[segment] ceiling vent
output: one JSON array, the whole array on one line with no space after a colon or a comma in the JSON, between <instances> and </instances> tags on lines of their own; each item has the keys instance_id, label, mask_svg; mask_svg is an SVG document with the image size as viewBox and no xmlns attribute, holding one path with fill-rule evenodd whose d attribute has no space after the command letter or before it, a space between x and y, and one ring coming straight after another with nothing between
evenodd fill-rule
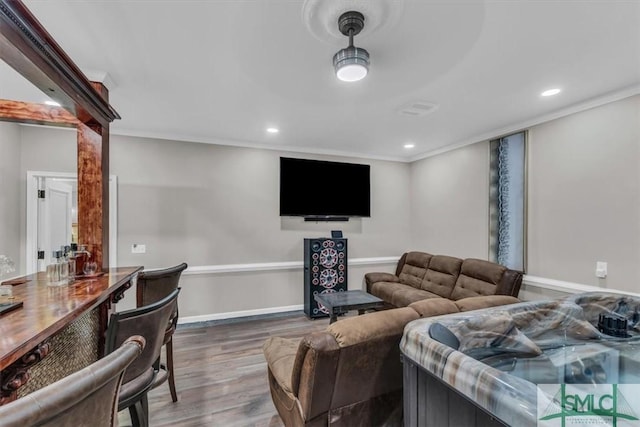
<instances>
[{"instance_id":1,"label":"ceiling vent","mask_svg":"<svg viewBox=\"0 0 640 427\"><path fill-rule=\"evenodd\" d=\"M398 110L398 114L404 116L410 117L414 117L425 116L437 110L439 105L431 103L418 101L411 103Z\"/></svg>"}]
</instances>

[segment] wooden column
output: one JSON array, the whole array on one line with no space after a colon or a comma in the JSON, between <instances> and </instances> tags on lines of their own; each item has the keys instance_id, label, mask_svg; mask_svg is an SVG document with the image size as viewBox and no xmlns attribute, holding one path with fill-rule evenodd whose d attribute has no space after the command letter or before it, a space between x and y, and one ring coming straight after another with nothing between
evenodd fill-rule
<instances>
[{"instance_id":1,"label":"wooden column","mask_svg":"<svg viewBox=\"0 0 640 427\"><path fill-rule=\"evenodd\" d=\"M103 188L102 136L90 127L81 123L78 127L77 139L78 173L78 238L79 244L86 245L92 256L99 266L103 266L103 223L102 218L104 197Z\"/></svg>"},{"instance_id":2,"label":"wooden column","mask_svg":"<svg viewBox=\"0 0 640 427\"><path fill-rule=\"evenodd\" d=\"M102 132L101 131L102 141L101 151L102 169L102 233L102 264L103 268L109 268L109 250L110 234L109 223L110 211L109 198L110 194L109 190L110 150L110 140L109 123L101 126ZM104 101L108 104L109 100L109 93L107 88L100 82L92 82L92 86L99 92Z\"/></svg>"},{"instance_id":3,"label":"wooden column","mask_svg":"<svg viewBox=\"0 0 640 427\"><path fill-rule=\"evenodd\" d=\"M88 245L93 259L104 268L108 268L109 264L109 131L108 124L103 126L95 122L91 124L82 124L78 126L77 148L78 154L78 237L79 243ZM108 90L102 83L92 82L93 87L100 95L108 104Z\"/></svg>"}]
</instances>

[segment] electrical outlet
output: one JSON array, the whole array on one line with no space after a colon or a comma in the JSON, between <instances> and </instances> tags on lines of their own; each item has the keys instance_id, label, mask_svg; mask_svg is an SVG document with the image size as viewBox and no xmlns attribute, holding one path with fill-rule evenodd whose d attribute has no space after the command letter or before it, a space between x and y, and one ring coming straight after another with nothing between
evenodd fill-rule
<instances>
[{"instance_id":1,"label":"electrical outlet","mask_svg":"<svg viewBox=\"0 0 640 427\"><path fill-rule=\"evenodd\" d=\"M138 254L142 254L146 253L146 245L144 244L132 244L131 249L131 253Z\"/></svg>"},{"instance_id":2,"label":"electrical outlet","mask_svg":"<svg viewBox=\"0 0 640 427\"><path fill-rule=\"evenodd\" d=\"M606 278L607 276L607 262L602 262L598 261L596 264L596 271L595 273L596 277L601 278Z\"/></svg>"}]
</instances>

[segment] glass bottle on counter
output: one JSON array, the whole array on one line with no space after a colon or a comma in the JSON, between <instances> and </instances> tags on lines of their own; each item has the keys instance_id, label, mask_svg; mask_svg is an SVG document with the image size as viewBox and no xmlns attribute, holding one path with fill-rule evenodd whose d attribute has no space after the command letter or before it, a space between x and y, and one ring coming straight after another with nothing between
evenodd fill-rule
<instances>
[{"instance_id":1,"label":"glass bottle on counter","mask_svg":"<svg viewBox=\"0 0 640 427\"><path fill-rule=\"evenodd\" d=\"M58 251L58 258L59 272L60 280L64 284L68 283L69 273L69 263L64 254L64 250L60 250L62 251Z\"/></svg>"},{"instance_id":2,"label":"glass bottle on counter","mask_svg":"<svg viewBox=\"0 0 640 427\"><path fill-rule=\"evenodd\" d=\"M69 276L69 263L64 260L62 251L52 251L52 263L47 266L46 270L48 285L53 286L62 286L68 284Z\"/></svg>"},{"instance_id":3,"label":"glass bottle on counter","mask_svg":"<svg viewBox=\"0 0 640 427\"><path fill-rule=\"evenodd\" d=\"M49 285L57 285L60 280L60 269L58 263L58 251L52 251L52 258L51 263L47 265L46 270L47 280Z\"/></svg>"},{"instance_id":4,"label":"glass bottle on counter","mask_svg":"<svg viewBox=\"0 0 640 427\"><path fill-rule=\"evenodd\" d=\"M76 272L76 268L75 251L71 248L73 248L73 244L71 245L67 245L62 247L63 253L63 257L64 261L67 265L68 278L70 283L75 280Z\"/></svg>"},{"instance_id":5,"label":"glass bottle on counter","mask_svg":"<svg viewBox=\"0 0 640 427\"><path fill-rule=\"evenodd\" d=\"M84 274L84 266L87 261L91 258L91 253L87 249L86 245L78 245L75 253L76 269L76 275L80 276Z\"/></svg>"}]
</instances>

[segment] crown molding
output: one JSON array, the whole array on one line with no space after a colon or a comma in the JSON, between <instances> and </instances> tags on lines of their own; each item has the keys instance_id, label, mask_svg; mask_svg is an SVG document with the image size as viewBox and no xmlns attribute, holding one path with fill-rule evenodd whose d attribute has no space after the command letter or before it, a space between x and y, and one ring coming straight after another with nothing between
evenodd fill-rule
<instances>
[{"instance_id":1,"label":"crown molding","mask_svg":"<svg viewBox=\"0 0 640 427\"><path fill-rule=\"evenodd\" d=\"M567 116L617 101L640 94L640 84L625 88L621 90L587 100L556 111L555 112L543 115L525 121L512 124L505 127L495 129L455 143L411 157L407 162L411 163L420 160L438 155L470 145L524 130L531 127Z\"/></svg>"},{"instance_id":2,"label":"crown molding","mask_svg":"<svg viewBox=\"0 0 640 427\"><path fill-rule=\"evenodd\" d=\"M400 157L368 155L361 153L345 151L320 149L316 148L281 145L266 145L249 141L193 136L176 133L161 133L119 128L112 126L110 130L111 135L128 136L164 140L183 142L189 142L215 145L268 150L309 154L337 156L340 157L350 157L362 159L388 161L408 163L408 159Z\"/></svg>"}]
</instances>

